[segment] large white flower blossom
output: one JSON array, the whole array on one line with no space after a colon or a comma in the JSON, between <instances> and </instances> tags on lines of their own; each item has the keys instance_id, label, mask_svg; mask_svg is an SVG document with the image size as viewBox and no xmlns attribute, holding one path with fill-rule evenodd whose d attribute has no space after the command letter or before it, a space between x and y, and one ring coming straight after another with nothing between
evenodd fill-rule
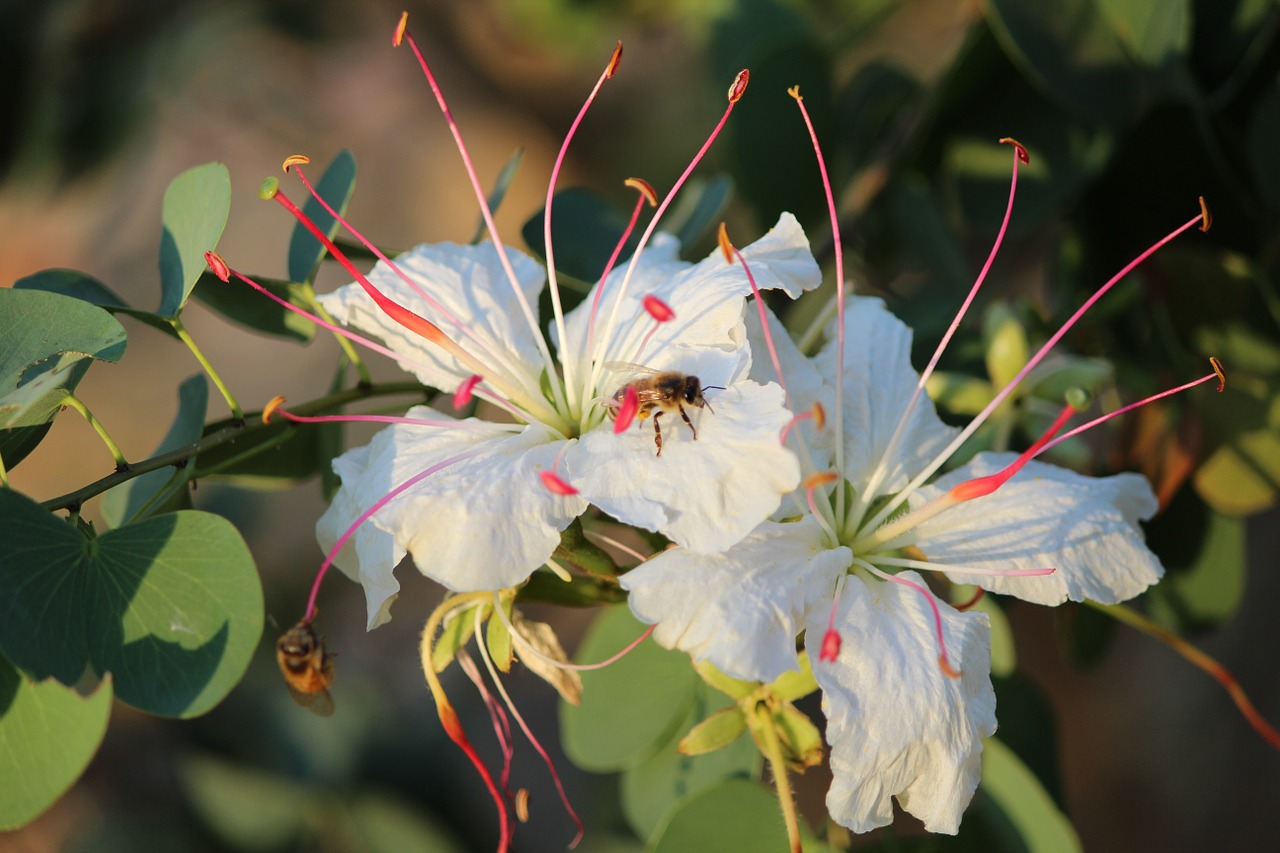
<instances>
[{"instance_id":1,"label":"large white flower blossom","mask_svg":"<svg viewBox=\"0 0 1280 853\"><path fill-rule=\"evenodd\" d=\"M693 552L715 551L730 547L771 514L799 481L799 463L778 437L790 418L779 386L750 378L751 354L742 317L749 284L740 266L731 266L717 253L694 265L678 260L676 239L659 233L634 261L610 273L593 323L594 290L564 318L564 346L554 328L546 338L529 318L547 279L542 265L508 247L509 268L494 245L424 244L397 257L394 267L380 262L366 278L383 295L439 327L466 353L465 359L429 342L388 315L359 283L342 287L321 300L340 323L384 342L423 384L451 392L481 376L474 392L512 414L505 422L472 418L456 422L434 410L419 406L407 414L431 424L396 423L333 462L343 486L316 527L322 546L330 549L365 513L397 488L402 489L359 526L336 558L337 565L365 586L370 628L385 621L399 587L392 570L407 552L422 572L455 591L494 590L518 585L551 557L566 526L592 503L621 521L661 532ZM662 453L655 450L653 418L616 435L605 405L624 383L616 362L637 362L656 370L694 374L706 387L707 408L688 407L698 437L676 416L662 417ZM771 231L745 250L760 287L781 289L794 297L821 281L805 237L794 218L785 214ZM577 491L548 489L540 477L548 471ZM661 324L650 313L656 303L675 315Z\"/></svg>"},{"instance_id":2,"label":"large white flower blossom","mask_svg":"<svg viewBox=\"0 0 1280 853\"><path fill-rule=\"evenodd\" d=\"M699 553L679 547L659 554L621 578L639 619L656 624L655 638L735 677L768 682L797 667L797 637L803 633L822 692L833 781L826 801L837 822L861 833L892 821L892 796L931 831L953 833L979 782L981 741L996 731L994 691L990 682L990 629L986 614L956 609L935 599L916 570L937 569L958 582L1048 605L1085 600L1116 603L1140 593L1163 573L1137 522L1149 518L1158 507L1146 479L1130 473L1105 478L1086 477L1048 464L1029 462L998 490L930 513L951 488L1006 469L1015 454L987 453L922 487L910 481L935 469L952 452L957 430L942 423L927 397L918 398L919 377L910 365L911 331L876 298L851 297L845 307L844 353L838 351L834 326L828 330L830 343L813 359L804 357L770 314L771 338L797 412L817 402L836 415L835 366L841 358L843 379L838 414L823 432L805 425L800 437L809 470L834 469L839 481L819 486L810 480L812 501L802 488L775 515L722 554ZM750 323L757 356L750 375L762 382L777 380L773 365L761 353L765 345L759 321ZM894 509L905 490L907 507Z\"/></svg>"}]
</instances>

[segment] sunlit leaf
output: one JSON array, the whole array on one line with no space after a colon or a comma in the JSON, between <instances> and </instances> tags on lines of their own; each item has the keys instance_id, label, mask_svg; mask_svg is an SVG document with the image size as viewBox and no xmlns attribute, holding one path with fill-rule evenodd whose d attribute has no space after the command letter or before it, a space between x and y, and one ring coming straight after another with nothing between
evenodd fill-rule
<instances>
[{"instance_id":1,"label":"sunlit leaf","mask_svg":"<svg viewBox=\"0 0 1280 853\"><path fill-rule=\"evenodd\" d=\"M317 192L338 214L345 216L346 209L355 188L357 171L354 156L350 150L344 148L326 168L319 180L313 183ZM293 282L312 282L326 251L325 247L298 221L293 229L288 252L288 275ZM340 227L337 221L315 198L308 195L303 208L304 214L331 240Z\"/></svg>"},{"instance_id":2,"label":"sunlit leaf","mask_svg":"<svg viewBox=\"0 0 1280 853\"><path fill-rule=\"evenodd\" d=\"M777 799L773 792L756 782L735 779L707 788L685 800L666 819L651 842L651 853L686 853L690 851L733 851L737 853L775 853L789 849L787 834Z\"/></svg>"},{"instance_id":3,"label":"sunlit leaf","mask_svg":"<svg viewBox=\"0 0 1280 853\"><path fill-rule=\"evenodd\" d=\"M0 649L21 671L36 679L54 677L65 684L76 684L88 667L99 675L112 673L117 697L139 709L163 716L194 717L212 708L241 678L262 631L263 595L251 555L234 526L219 516L189 510L156 517L91 538L13 490L0 490Z\"/></svg>"},{"instance_id":4,"label":"sunlit leaf","mask_svg":"<svg viewBox=\"0 0 1280 853\"><path fill-rule=\"evenodd\" d=\"M208 163L188 169L171 181L164 196L159 266L162 293L157 315L176 318L200 276L206 269L205 252L215 249L227 221L230 209L231 191L229 170L223 163Z\"/></svg>"},{"instance_id":5,"label":"sunlit leaf","mask_svg":"<svg viewBox=\"0 0 1280 853\"><path fill-rule=\"evenodd\" d=\"M552 210L552 236L556 270L582 283L593 283L598 279L627 225L627 216L609 204L595 192L579 188L571 188L555 193ZM523 224L522 235L527 246L540 257L545 259L544 216L541 211ZM633 233L619 256L618 263L628 260L638 242L639 235Z\"/></svg>"},{"instance_id":6,"label":"sunlit leaf","mask_svg":"<svg viewBox=\"0 0 1280 853\"><path fill-rule=\"evenodd\" d=\"M1024 842L1028 853L1075 853L1084 849L1074 828L1036 778L1010 749L998 740L991 738L983 743L981 790L995 801L1017 830Z\"/></svg>"},{"instance_id":7,"label":"sunlit leaf","mask_svg":"<svg viewBox=\"0 0 1280 853\"><path fill-rule=\"evenodd\" d=\"M100 281L82 272L66 269L46 269L18 280L13 285L14 289L37 290L69 296L100 307L113 314L123 314L134 318L176 339L177 334L169 319L154 313L132 307Z\"/></svg>"},{"instance_id":8,"label":"sunlit leaf","mask_svg":"<svg viewBox=\"0 0 1280 853\"><path fill-rule=\"evenodd\" d=\"M112 691L109 678L101 683L87 697L53 680L33 682L22 675L0 655L0 779L4 780L4 795L0 797L0 830L14 829L32 821L51 805L76 781L96 752L106 730L111 707Z\"/></svg>"}]
</instances>

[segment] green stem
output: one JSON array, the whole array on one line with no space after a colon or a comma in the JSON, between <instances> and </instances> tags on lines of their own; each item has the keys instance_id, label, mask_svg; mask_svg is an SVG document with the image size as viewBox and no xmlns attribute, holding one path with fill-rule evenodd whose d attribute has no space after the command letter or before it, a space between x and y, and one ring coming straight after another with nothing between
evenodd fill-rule
<instances>
[{"instance_id":1,"label":"green stem","mask_svg":"<svg viewBox=\"0 0 1280 853\"><path fill-rule=\"evenodd\" d=\"M619 574L618 566L604 549L589 540L586 536L580 519L575 518L561 534L561 542L554 553L553 558L567 560L589 574L601 578L612 580Z\"/></svg>"},{"instance_id":2,"label":"green stem","mask_svg":"<svg viewBox=\"0 0 1280 853\"><path fill-rule=\"evenodd\" d=\"M7 470L3 460L3 456L0 454L0 488L4 488L8 487Z\"/></svg>"},{"instance_id":3,"label":"green stem","mask_svg":"<svg viewBox=\"0 0 1280 853\"><path fill-rule=\"evenodd\" d=\"M372 378L366 365L350 340L344 336L335 333L334 336L339 346L347 358L357 371L362 384L372 385ZM338 325L332 316L317 299L314 289L308 284L303 292L309 306L315 314L328 322Z\"/></svg>"},{"instance_id":4,"label":"green stem","mask_svg":"<svg viewBox=\"0 0 1280 853\"><path fill-rule=\"evenodd\" d=\"M175 317L168 320L179 338L189 349L193 354L229 406L233 417L239 420L244 420L244 414L239 404L212 365L187 331L179 318Z\"/></svg>"},{"instance_id":5,"label":"green stem","mask_svg":"<svg viewBox=\"0 0 1280 853\"><path fill-rule=\"evenodd\" d=\"M68 394L63 400L61 405L69 407L79 412L100 437L114 458L118 472L127 472L130 466L119 447L111 438L102 424L74 394Z\"/></svg>"},{"instance_id":6,"label":"green stem","mask_svg":"<svg viewBox=\"0 0 1280 853\"><path fill-rule=\"evenodd\" d=\"M782 753L781 744L774 726L773 716L768 706L764 703L758 703L755 712L759 720L759 731L764 740L765 752L774 781L787 830L791 853L802 853L802 849L798 818L785 760Z\"/></svg>"},{"instance_id":7,"label":"green stem","mask_svg":"<svg viewBox=\"0 0 1280 853\"><path fill-rule=\"evenodd\" d=\"M114 473L77 490L45 502L40 505L49 511L77 507L85 501L139 475L173 465L187 462L201 452L269 428L258 417L248 422L234 422L188 445L130 465L127 470ZM306 415L321 413L361 399L392 394L421 393L424 387L415 382L399 382L380 385L365 389L357 388L336 393L290 408L296 413Z\"/></svg>"}]
</instances>

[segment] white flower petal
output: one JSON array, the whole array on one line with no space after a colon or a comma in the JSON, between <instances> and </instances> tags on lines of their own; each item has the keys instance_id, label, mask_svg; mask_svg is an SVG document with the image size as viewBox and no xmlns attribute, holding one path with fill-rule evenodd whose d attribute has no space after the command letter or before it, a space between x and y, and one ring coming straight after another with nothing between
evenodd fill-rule
<instances>
[{"instance_id":1,"label":"white flower petal","mask_svg":"<svg viewBox=\"0 0 1280 853\"><path fill-rule=\"evenodd\" d=\"M821 528L809 517L799 522L783 524L765 522L735 547L719 554L700 554L676 547L656 556L621 577L620 584L630 592L629 605L639 620L657 624L653 638L664 647L683 650L699 661L706 660L733 677L768 682L798 667L795 639L805 623L807 611L830 596L836 579L852 562L848 548L826 549Z\"/></svg>"},{"instance_id":2,"label":"white flower petal","mask_svg":"<svg viewBox=\"0 0 1280 853\"><path fill-rule=\"evenodd\" d=\"M368 523L391 534L397 547L408 551L421 572L456 591L496 590L520 583L549 558L560 541L560 532L587 507L581 497L553 495L542 486L538 472L551 468L558 451L565 445L536 424L514 433L511 427L470 420L457 429L396 425L376 434L363 457L350 452L335 462L335 468L343 477L343 498L334 502L326 522L327 530L345 529L359 514L415 475L455 457L464 456L401 493L376 512ZM386 562L386 541L373 536L377 552L363 551L358 533L356 545L360 577L367 590L392 589L394 562ZM408 415L441 418L431 409L416 407Z\"/></svg>"},{"instance_id":3,"label":"white flower petal","mask_svg":"<svg viewBox=\"0 0 1280 853\"><path fill-rule=\"evenodd\" d=\"M420 245L396 257L396 265L466 326L469 335L447 320L381 260L367 276L370 282L387 296L439 326L448 336L499 374L514 378L518 373L532 378L535 385L543 363L533 331L519 306L493 243L470 245L443 243ZM349 284L321 297L320 302L338 321L380 339L396 353L412 359L414 364L401 362L402 367L428 385L450 392L475 371L388 317L359 284ZM522 291L535 312L544 280L543 268L530 258L508 246L507 251Z\"/></svg>"},{"instance_id":4,"label":"white flower petal","mask_svg":"<svg viewBox=\"0 0 1280 853\"><path fill-rule=\"evenodd\" d=\"M986 615L978 612L960 613L940 602L949 662L962 676L950 678L941 669L932 612L922 593L897 583L864 581L850 575L843 590L836 626L842 637L841 653L833 664L814 660L813 673L822 689L833 781L825 802L833 819L858 833L893 822L891 797L896 796L903 809L921 819L928 831L954 834L980 779L981 740L995 732L995 698L990 679L990 630ZM827 615L814 610L810 616L806 638L812 656L827 627ZM912 571L900 576L921 582Z\"/></svg>"},{"instance_id":5,"label":"white flower petal","mask_svg":"<svg viewBox=\"0 0 1280 853\"><path fill-rule=\"evenodd\" d=\"M952 575L958 583L977 583L989 590L1045 605L1088 599L1108 604L1133 598L1158 580L1164 572L1157 557L1146 547L1139 521L1149 519L1159 507L1146 478L1129 473L1103 478L1088 477L1056 466L1033 461L993 494L952 507L919 527L917 544L931 561L1001 569L1056 568L1052 575L1027 577ZM995 473L1017 458L1011 453L984 453L919 492L920 500L927 500L966 480Z\"/></svg>"},{"instance_id":6,"label":"white flower petal","mask_svg":"<svg viewBox=\"0 0 1280 853\"><path fill-rule=\"evenodd\" d=\"M888 311L880 299L853 296L846 302L845 329L843 423L845 479L859 487L882 458L900 418L917 385L919 376L910 364L912 331ZM877 493L883 494L899 490L949 442L957 431L941 423L931 400L922 392ZM837 349L833 327L829 344L814 360L819 372L834 384ZM828 422L834 419L835 411L833 402L828 407Z\"/></svg>"},{"instance_id":7,"label":"white flower petal","mask_svg":"<svg viewBox=\"0 0 1280 853\"><path fill-rule=\"evenodd\" d=\"M677 543L697 551L720 551L736 543L778 507L782 497L799 483L800 472L795 456L778 442L779 432L791 416L782 406L782 390L775 385L762 386L752 382L737 382L709 397L714 410L685 407L698 438L676 413L661 414L662 454L656 452L653 417L635 423L618 436L608 421L585 435L565 453L564 466L568 479L586 499L623 522L662 532Z\"/></svg>"}]
</instances>

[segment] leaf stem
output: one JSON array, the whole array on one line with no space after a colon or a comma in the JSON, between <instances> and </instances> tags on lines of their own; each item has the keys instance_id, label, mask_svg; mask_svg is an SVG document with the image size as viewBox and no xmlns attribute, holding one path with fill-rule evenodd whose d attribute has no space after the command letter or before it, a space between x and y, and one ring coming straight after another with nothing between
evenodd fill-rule
<instances>
[{"instance_id":1,"label":"leaf stem","mask_svg":"<svg viewBox=\"0 0 1280 853\"><path fill-rule=\"evenodd\" d=\"M242 420L244 415L239 403L190 335L179 318L175 317L167 319L178 338L184 343L193 354L222 396L228 405L234 418Z\"/></svg>"},{"instance_id":2,"label":"leaf stem","mask_svg":"<svg viewBox=\"0 0 1280 853\"><path fill-rule=\"evenodd\" d=\"M373 381L367 366L363 361L351 341L344 336L335 333L334 337L344 354L357 371L359 375L360 382L365 385L371 385ZM303 290L308 306L314 313L330 323L336 323L333 317L323 306L316 297L315 289L307 283Z\"/></svg>"},{"instance_id":3,"label":"leaf stem","mask_svg":"<svg viewBox=\"0 0 1280 853\"><path fill-rule=\"evenodd\" d=\"M69 394L62 400L61 405L72 408L82 416L100 437L112 455L116 464L117 472L127 473L130 467L121 450L108 434L104 426L74 394Z\"/></svg>"},{"instance_id":4,"label":"leaf stem","mask_svg":"<svg viewBox=\"0 0 1280 853\"><path fill-rule=\"evenodd\" d=\"M118 471L74 491L42 503L42 507L51 511L76 508L85 501L137 476L172 465L186 463L201 452L267 429L268 425L256 418L246 423L238 420L190 444L139 462L130 464L127 470ZM423 392L423 386L414 382L398 382L348 390L328 395L292 408L298 414L313 414L336 408L351 402L376 396Z\"/></svg>"},{"instance_id":5,"label":"leaf stem","mask_svg":"<svg viewBox=\"0 0 1280 853\"><path fill-rule=\"evenodd\" d=\"M759 731L764 741L765 751L778 795L779 802L786 826L791 853L802 853L802 849L798 818L787 768L771 711L766 703L761 702L756 705L755 712L758 718Z\"/></svg>"}]
</instances>

